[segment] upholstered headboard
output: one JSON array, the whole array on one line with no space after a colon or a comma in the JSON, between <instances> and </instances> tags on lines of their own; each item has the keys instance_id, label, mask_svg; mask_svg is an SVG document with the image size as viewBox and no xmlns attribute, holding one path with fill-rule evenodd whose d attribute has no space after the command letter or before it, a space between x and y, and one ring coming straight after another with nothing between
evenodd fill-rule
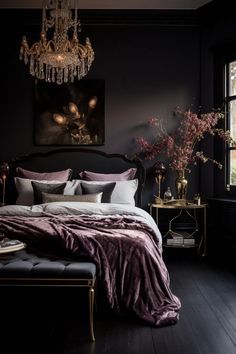
<instances>
[{"instance_id":1,"label":"upholstered headboard","mask_svg":"<svg viewBox=\"0 0 236 354\"><path fill-rule=\"evenodd\" d=\"M138 159L130 159L124 155L113 153L115 154L108 154L102 151L94 149L71 147L73 148L68 148L52 150L45 152L39 152L15 158L9 161L8 162L10 169L7 185L6 200L7 203L14 203L16 198L16 191L14 185L14 177L16 173L16 168L20 167L34 171L41 172L52 172L71 168L73 171L72 179L79 179L79 173L84 170L87 170L100 173L120 173L128 169L133 167L137 168L137 173L135 177L138 179L139 183L138 189L136 195L136 205L141 206L142 198L142 191L145 180L145 170L140 160Z\"/></svg>"}]
</instances>

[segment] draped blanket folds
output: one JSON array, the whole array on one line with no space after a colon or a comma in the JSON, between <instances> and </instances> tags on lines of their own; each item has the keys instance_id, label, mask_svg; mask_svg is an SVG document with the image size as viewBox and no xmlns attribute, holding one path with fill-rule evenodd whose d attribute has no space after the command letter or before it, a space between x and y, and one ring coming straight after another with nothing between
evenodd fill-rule
<instances>
[{"instance_id":1,"label":"draped blanket folds","mask_svg":"<svg viewBox=\"0 0 236 354\"><path fill-rule=\"evenodd\" d=\"M134 315L146 323L157 327L176 323L178 319L178 311L181 305L179 299L170 291L169 275L162 257L162 248L161 244L152 228L146 223L132 215L55 215L45 214L40 216L22 216L0 215L0 231L10 238L15 238L25 242L29 246L40 252L48 254L52 253L72 257L76 260L87 260L95 263L97 268L97 278L105 293L107 302L110 308L120 315L130 314Z\"/></svg>"}]
</instances>

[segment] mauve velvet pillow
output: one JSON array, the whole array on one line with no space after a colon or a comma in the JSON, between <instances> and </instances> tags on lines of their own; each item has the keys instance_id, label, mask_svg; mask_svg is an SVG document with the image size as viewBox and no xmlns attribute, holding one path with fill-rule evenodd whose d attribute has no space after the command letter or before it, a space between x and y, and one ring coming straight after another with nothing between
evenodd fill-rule
<instances>
[{"instance_id":1,"label":"mauve velvet pillow","mask_svg":"<svg viewBox=\"0 0 236 354\"><path fill-rule=\"evenodd\" d=\"M110 203L111 201L111 195L115 187L116 183L97 184L94 184L90 185L85 183L87 182L81 182L82 193L85 194L90 194L102 192L102 203ZM77 193L77 189L75 193L76 195Z\"/></svg>"},{"instance_id":2,"label":"mauve velvet pillow","mask_svg":"<svg viewBox=\"0 0 236 354\"><path fill-rule=\"evenodd\" d=\"M63 194L66 183L52 184L48 184L36 182L32 181L31 183L33 188L34 194L34 204L41 204L42 202L42 192L53 194Z\"/></svg>"},{"instance_id":3,"label":"mauve velvet pillow","mask_svg":"<svg viewBox=\"0 0 236 354\"><path fill-rule=\"evenodd\" d=\"M43 203L60 202L86 202L101 203L102 193L89 194L79 195L69 195L51 194L43 192L42 193L42 201Z\"/></svg>"},{"instance_id":4,"label":"mauve velvet pillow","mask_svg":"<svg viewBox=\"0 0 236 354\"><path fill-rule=\"evenodd\" d=\"M53 172L43 172L43 173L26 170L20 167L19 167L15 169L18 177L36 180L48 180L48 181L52 180L56 180L61 182L65 182L69 180L71 177L73 171L71 170L73 169L69 169Z\"/></svg>"},{"instance_id":5,"label":"mauve velvet pillow","mask_svg":"<svg viewBox=\"0 0 236 354\"><path fill-rule=\"evenodd\" d=\"M136 168L131 168L121 173L115 174L109 174L97 173L89 171L86 171L86 170L79 173L79 175L81 178L81 179L89 181L125 181L134 179L134 178L136 174L137 170Z\"/></svg>"}]
</instances>

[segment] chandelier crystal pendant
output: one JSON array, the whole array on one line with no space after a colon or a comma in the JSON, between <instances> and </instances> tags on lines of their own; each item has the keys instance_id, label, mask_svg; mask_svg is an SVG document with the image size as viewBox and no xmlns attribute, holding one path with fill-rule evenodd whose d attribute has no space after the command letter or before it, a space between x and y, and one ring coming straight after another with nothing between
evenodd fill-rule
<instances>
[{"instance_id":1,"label":"chandelier crystal pendant","mask_svg":"<svg viewBox=\"0 0 236 354\"><path fill-rule=\"evenodd\" d=\"M20 58L25 64L29 64L30 74L38 79L59 84L70 82L74 82L75 78L79 80L87 74L94 59L94 53L89 38L86 38L85 45L79 43L78 34L81 30L78 18L78 12L75 0L75 10L71 9L71 0L43 0L42 23L42 28L39 41L35 43L30 47L25 36L23 37L20 50Z\"/></svg>"}]
</instances>

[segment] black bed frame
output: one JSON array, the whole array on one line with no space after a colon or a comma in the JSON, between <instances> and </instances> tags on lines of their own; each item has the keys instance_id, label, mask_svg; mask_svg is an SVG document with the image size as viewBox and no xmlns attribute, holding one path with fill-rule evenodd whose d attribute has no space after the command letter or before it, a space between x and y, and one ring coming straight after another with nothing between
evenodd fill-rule
<instances>
[{"instance_id":1,"label":"black bed frame","mask_svg":"<svg viewBox=\"0 0 236 354\"><path fill-rule=\"evenodd\" d=\"M65 169L72 168L74 173L71 178L79 178L79 172L83 170L89 170L102 173L119 173L129 168L133 167L137 168L136 178L138 178L139 183L136 195L136 205L141 207L141 194L145 180L145 170L140 160L136 159L130 159L126 156L119 154L108 154L99 150L83 148L68 148L66 149L58 149L45 152L39 152L20 157L7 162L10 168L7 182L6 201L9 205L15 202L16 196L14 177L16 174L16 168L19 166L33 171L44 172L51 172ZM26 251L22 251L0 257L0 286L64 286L87 287L89 296L89 313L90 335L91 341L95 340L93 325L93 316L94 288L96 276L96 270L91 273L91 264L87 263L74 263L73 268L77 267L75 272L67 272L65 277L55 275L55 267L50 265L55 264L54 260L47 259L45 264L45 258L41 258L33 254L30 254ZM39 264L44 271L36 277L30 275L34 273L34 268ZM62 259L57 259L56 262L61 267L67 268L68 264ZM90 276L85 276L81 272L81 268ZM19 276L19 268L23 275ZM31 265L29 270L29 264Z\"/></svg>"},{"instance_id":2,"label":"black bed frame","mask_svg":"<svg viewBox=\"0 0 236 354\"><path fill-rule=\"evenodd\" d=\"M73 172L72 178L77 179L79 178L79 173L83 170L88 170L100 173L119 173L129 168L133 167L137 168L137 172L136 177L139 181L138 188L135 198L136 198L136 205L140 207L142 206L142 191L145 181L145 170L141 161L137 158L129 158L125 155L114 153L110 154L100 150L85 148L72 147L72 148L55 149L53 150L33 153L15 158L7 162L10 168L9 177L7 182L6 203L13 204L16 199L16 193L14 181L14 177L16 174L16 168L20 167L34 171L43 172L51 172L71 168Z\"/></svg>"}]
</instances>

